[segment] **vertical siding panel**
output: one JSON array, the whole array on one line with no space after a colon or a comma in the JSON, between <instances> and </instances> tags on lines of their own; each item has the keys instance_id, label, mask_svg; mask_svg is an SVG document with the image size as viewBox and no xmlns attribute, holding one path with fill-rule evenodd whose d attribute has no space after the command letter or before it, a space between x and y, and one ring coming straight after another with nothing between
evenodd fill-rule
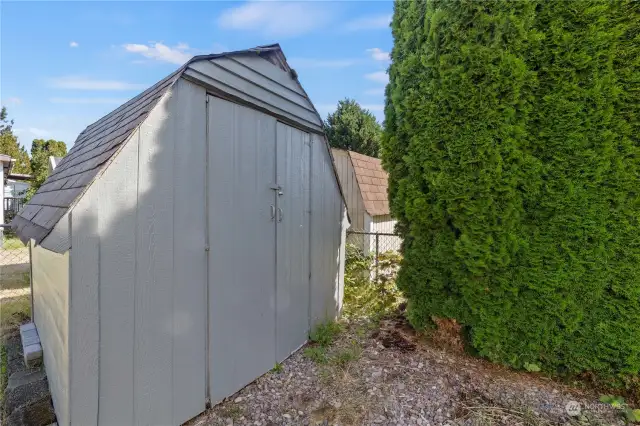
<instances>
[{"instance_id":1,"label":"vertical siding panel","mask_svg":"<svg viewBox=\"0 0 640 426\"><path fill-rule=\"evenodd\" d=\"M69 304L69 267L70 251L63 254L56 253L35 245L35 240L31 240L31 252L34 314L34 319L42 344L44 362L51 394L59 426L69 426L69 352L68 348ZM61 220L69 220L66 214Z\"/></svg>"},{"instance_id":2,"label":"vertical siding panel","mask_svg":"<svg viewBox=\"0 0 640 426\"><path fill-rule=\"evenodd\" d=\"M308 249L309 227L308 211L309 153L309 134L282 123L277 123L277 182L282 188L283 195L278 197L278 207L284 210L284 219L277 223L277 324L276 360L280 362L306 342L308 335L308 323L309 273L308 264L309 254Z\"/></svg>"},{"instance_id":3,"label":"vertical siding panel","mask_svg":"<svg viewBox=\"0 0 640 426\"><path fill-rule=\"evenodd\" d=\"M98 202L97 193L90 190L75 206L72 213L72 245L73 251L70 264L69 327L69 367L70 387L69 391L70 423L85 426L96 425L98 419L99 365L99 263L100 257L98 227L98 214L94 206Z\"/></svg>"},{"instance_id":4,"label":"vertical siding panel","mask_svg":"<svg viewBox=\"0 0 640 426\"><path fill-rule=\"evenodd\" d=\"M209 97L209 204L208 219L210 238L209 270L210 386L212 402L218 402L252 381L272 368L275 362L275 286L275 224L271 216L271 205L275 205L275 192L269 187L275 183L275 151L276 121L273 117L215 97Z\"/></svg>"},{"instance_id":5,"label":"vertical siding panel","mask_svg":"<svg viewBox=\"0 0 640 426\"><path fill-rule=\"evenodd\" d=\"M137 261L135 299L134 400L134 423L140 425L165 425L172 421L173 307L173 158L174 154L173 123L168 106L174 94L169 90L154 108L140 128L137 232L136 239Z\"/></svg>"},{"instance_id":6,"label":"vertical siding panel","mask_svg":"<svg viewBox=\"0 0 640 426\"><path fill-rule=\"evenodd\" d=\"M203 88L182 79L175 87L176 95L170 109L176 122L173 135L175 143L174 172L174 213L175 227L173 255L174 259L173 316L173 424L181 424L205 410L206 389L205 378L206 363L205 358L206 330L205 291L206 277L205 228L205 194L206 92Z\"/></svg>"},{"instance_id":7,"label":"vertical siding panel","mask_svg":"<svg viewBox=\"0 0 640 426\"><path fill-rule=\"evenodd\" d=\"M134 302L136 230L138 167L138 134L137 130L102 176L88 191L97 193L98 202L96 210L99 214L100 254L100 398L99 425L114 425L133 424L134 328Z\"/></svg>"},{"instance_id":8,"label":"vertical siding panel","mask_svg":"<svg viewBox=\"0 0 640 426\"><path fill-rule=\"evenodd\" d=\"M334 175L329 154L322 136L313 134L312 154L311 205L312 210L311 237L311 320L312 326L328 319L333 319L338 314L341 282L340 265L343 204Z\"/></svg>"}]
</instances>

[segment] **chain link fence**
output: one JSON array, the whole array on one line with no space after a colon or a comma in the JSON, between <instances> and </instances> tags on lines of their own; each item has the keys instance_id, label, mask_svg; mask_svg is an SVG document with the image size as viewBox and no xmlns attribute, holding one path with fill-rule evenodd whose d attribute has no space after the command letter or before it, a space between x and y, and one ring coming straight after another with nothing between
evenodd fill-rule
<instances>
[{"instance_id":1,"label":"chain link fence","mask_svg":"<svg viewBox=\"0 0 640 426\"><path fill-rule=\"evenodd\" d=\"M360 231L351 229L347 231L347 237L346 241L351 250L357 250L364 259L368 259L370 267L368 272L370 280L378 283L385 282L394 281L400 264L400 250L402 241L399 235L392 233Z\"/></svg>"},{"instance_id":2,"label":"chain link fence","mask_svg":"<svg viewBox=\"0 0 640 426\"><path fill-rule=\"evenodd\" d=\"M27 321L31 314L31 271L29 247L21 242L12 232L8 225L0 225L0 331L3 333Z\"/></svg>"}]
</instances>

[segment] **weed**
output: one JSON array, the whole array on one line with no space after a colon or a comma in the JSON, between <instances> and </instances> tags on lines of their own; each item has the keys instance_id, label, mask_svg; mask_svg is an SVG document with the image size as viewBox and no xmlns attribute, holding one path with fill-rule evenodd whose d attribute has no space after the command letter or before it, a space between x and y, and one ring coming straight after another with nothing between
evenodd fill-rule
<instances>
[{"instance_id":1,"label":"weed","mask_svg":"<svg viewBox=\"0 0 640 426\"><path fill-rule=\"evenodd\" d=\"M328 346L334 341L336 337L342 330L342 326L338 323L333 321L322 323L316 326L310 335L310 339L312 342L324 347Z\"/></svg>"},{"instance_id":2,"label":"weed","mask_svg":"<svg viewBox=\"0 0 640 426\"><path fill-rule=\"evenodd\" d=\"M633 409L627 404L622 396L606 395L600 396L600 402L606 403L619 410L623 413L626 419L631 422L640 422L640 409Z\"/></svg>"},{"instance_id":3,"label":"weed","mask_svg":"<svg viewBox=\"0 0 640 426\"><path fill-rule=\"evenodd\" d=\"M326 348L319 346L309 346L304 349L303 355L314 362L318 364L326 364L328 360L326 352Z\"/></svg>"},{"instance_id":4,"label":"weed","mask_svg":"<svg viewBox=\"0 0 640 426\"><path fill-rule=\"evenodd\" d=\"M336 364L340 367L343 368L352 361L357 360L361 355L362 349L358 343L354 341L348 348L342 350L337 352L331 357L331 361Z\"/></svg>"},{"instance_id":5,"label":"weed","mask_svg":"<svg viewBox=\"0 0 640 426\"><path fill-rule=\"evenodd\" d=\"M244 414L242 408L236 404L229 404L229 405L222 408L221 409L219 413L222 417L226 418L230 418L234 420L238 420Z\"/></svg>"},{"instance_id":6,"label":"weed","mask_svg":"<svg viewBox=\"0 0 640 426\"><path fill-rule=\"evenodd\" d=\"M284 371L283 365L280 363L276 363L274 367L271 370L272 373L280 373Z\"/></svg>"}]
</instances>

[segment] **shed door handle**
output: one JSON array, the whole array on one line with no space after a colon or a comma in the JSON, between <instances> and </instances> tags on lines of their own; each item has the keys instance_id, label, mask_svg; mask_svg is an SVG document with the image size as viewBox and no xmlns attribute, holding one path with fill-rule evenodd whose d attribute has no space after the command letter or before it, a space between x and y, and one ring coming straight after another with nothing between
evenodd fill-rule
<instances>
[{"instance_id":1,"label":"shed door handle","mask_svg":"<svg viewBox=\"0 0 640 426\"><path fill-rule=\"evenodd\" d=\"M278 222L282 222L283 220L283 212L282 208L278 208Z\"/></svg>"},{"instance_id":2,"label":"shed door handle","mask_svg":"<svg viewBox=\"0 0 640 426\"><path fill-rule=\"evenodd\" d=\"M271 210L271 221L274 221L276 216L276 209L274 205L272 205L270 206Z\"/></svg>"}]
</instances>

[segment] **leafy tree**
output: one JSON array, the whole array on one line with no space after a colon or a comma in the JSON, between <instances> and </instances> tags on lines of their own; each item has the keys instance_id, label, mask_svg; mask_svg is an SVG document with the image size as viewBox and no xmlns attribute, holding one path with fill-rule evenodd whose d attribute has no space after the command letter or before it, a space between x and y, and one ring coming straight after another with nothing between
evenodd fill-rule
<instances>
[{"instance_id":1,"label":"leafy tree","mask_svg":"<svg viewBox=\"0 0 640 426\"><path fill-rule=\"evenodd\" d=\"M67 148L65 143L61 141L38 139L32 141L31 154L31 163L33 178L31 187L28 193L29 198L44 182L49 174L49 156L61 157L65 156L67 152Z\"/></svg>"},{"instance_id":2,"label":"leafy tree","mask_svg":"<svg viewBox=\"0 0 640 426\"><path fill-rule=\"evenodd\" d=\"M430 326L432 316L455 318L467 328L471 343L482 356L518 367L540 366L548 370L573 373L590 371L606 377L640 373L640 195L639 117L637 113L640 56L638 4L632 1L530 2L428 0L424 2L396 2L392 27L394 39L382 150L383 163L390 174L390 203L404 237L403 260L397 283L408 299L408 317L416 327Z\"/></svg>"},{"instance_id":3,"label":"leafy tree","mask_svg":"<svg viewBox=\"0 0 640 426\"><path fill-rule=\"evenodd\" d=\"M19 145L17 137L13 133L12 129L13 121L8 119L8 115L6 107L3 106L0 110L0 154L8 155L16 160L11 171L15 173L31 174L30 160L25 148Z\"/></svg>"},{"instance_id":4,"label":"leafy tree","mask_svg":"<svg viewBox=\"0 0 640 426\"><path fill-rule=\"evenodd\" d=\"M8 114L6 106L2 106L0 110L0 134L8 133L12 132L13 120L8 120Z\"/></svg>"},{"instance_id":5,"label":"leafy tree","mask_svg":"<svg viewBox=\"0 0 640 426\"><path fill-rule=\"evenodd\" d=\"M336 111L328 115L325 124L325 128L328 139L331 146L337 148L354 151L369 156L377 157L379 148L379 144L382 132L382 127L376 120L375 116L368 110L364 109L353 99L346 99L338 102Z\"/></svg>"}]
</instances>

